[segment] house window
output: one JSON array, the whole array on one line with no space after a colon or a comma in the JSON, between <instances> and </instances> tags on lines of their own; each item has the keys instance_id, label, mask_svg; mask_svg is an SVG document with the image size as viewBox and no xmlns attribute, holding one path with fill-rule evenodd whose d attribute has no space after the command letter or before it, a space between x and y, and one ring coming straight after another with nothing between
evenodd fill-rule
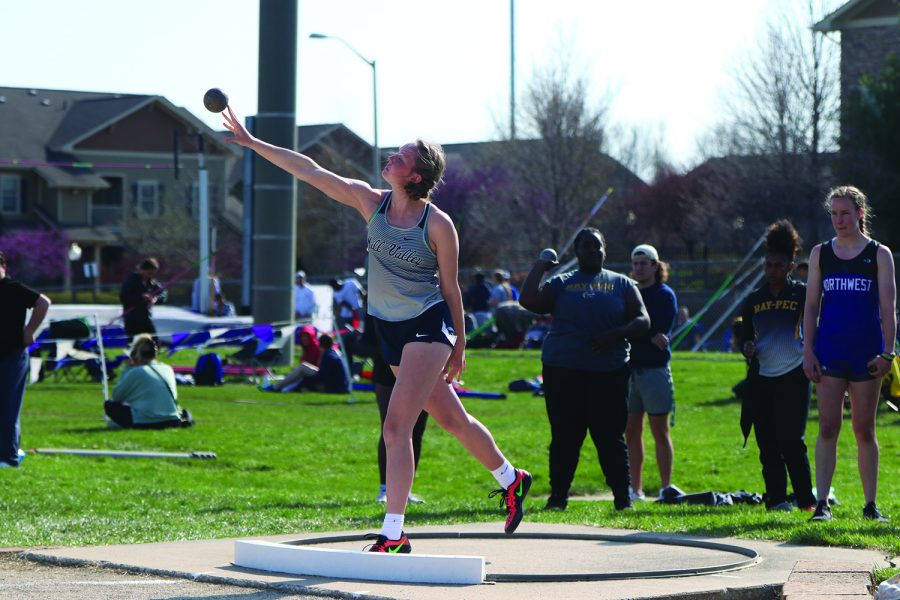
<instances>
[{"instance_id":1,"label":"house window","mask_svg":"<svg viewBox=\"0 0 900 600\"><path fill-rule=\"evenodd\" d=\"M109 184L108 188L96 191L93 193L91 205L91 225L98 226L98 225L115 227L121 225L122 219L123 178L119 177L104 177L103 179Z\"/></svg>"},{"instance_id":2,"label":"house window","mask_svg":"<svg viewBox=\"0 0 900 600\"><path fill-rule=\"evenodd\" d=\"M137 181L136 197L136 203L138 216L143 217L154 217L159 215L159 191L157 182L150 180Z\"/></svg>"},{"instance_id":3,"label":"house window","mask_svg":"<svg viewBox=\"0 0 900 600\"><path fill-rule=\"evenodd\" d=\"M0 213L16 215L21 213L21 178L17 175L0 175Z\"/></svg>"}]
</instances>

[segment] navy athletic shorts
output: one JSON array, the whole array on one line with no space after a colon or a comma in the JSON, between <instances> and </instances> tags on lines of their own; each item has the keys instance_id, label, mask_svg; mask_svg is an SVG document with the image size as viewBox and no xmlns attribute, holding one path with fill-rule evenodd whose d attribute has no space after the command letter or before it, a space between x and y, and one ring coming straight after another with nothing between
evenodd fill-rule
<instances>
[{"instance_id":1,"label":"navy athletic shorts","mask_svg":"<svg viewBox=\"0 0 900 600\"><path fill-rule=\"evenodd\" d=\"M453 326L449 308L445 302L441 301L414 318L403 321L386 321L373 316L382 354L386 362L393 366L399 366L403 348L408 342L434 342L446 344L452 348L456 342L457 336Z\"/></svg>"},{"instance_id":2,"label":"navy athletic shorts","mask_svg":"<svg viewBox=\"0 0 900 600\"><path fill-rule=\"evenodd\" d=\"M827 362L820 361L823 375L855 382L868 381L875 378L868 370L867 364L872 357L865 359L842 360L836 359Z\"/></svg>"}]
</instances>

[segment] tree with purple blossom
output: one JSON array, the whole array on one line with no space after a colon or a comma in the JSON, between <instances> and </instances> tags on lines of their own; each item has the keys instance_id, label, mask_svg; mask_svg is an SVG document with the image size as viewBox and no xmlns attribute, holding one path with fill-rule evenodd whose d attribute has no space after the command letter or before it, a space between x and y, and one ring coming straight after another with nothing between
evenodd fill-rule
<instances>
[{"instance_id":1,"label":"tree with purple blossom","mask_svg":"<svg viewBox=\"0 0 900 600\"><path fill-rule=\"evenodd\" d=\"M433 194L434 203L450 215L457 228L460 239L460 264L467 266L494 264L501 252L504 241L499 232L509 224L499 217L498 207L507 202L504 196L510 188L511 174L502 164L488 162L469 165L457 157L449 157L442 183Z\"/></svg>"},{"instance_id":2,"label":"tree with purple blossom","mask_svg":"<svg viewBox=\"0 0 900 600\"><path fill-rule=\"evenodd\" d=\"M0 248L6 255L10 273L17 278L28 282L41 283L58 281L69 268L67 252L71 241L63 232L47 230L11 230L0 235Z\"/></svg>"}]
</instances>

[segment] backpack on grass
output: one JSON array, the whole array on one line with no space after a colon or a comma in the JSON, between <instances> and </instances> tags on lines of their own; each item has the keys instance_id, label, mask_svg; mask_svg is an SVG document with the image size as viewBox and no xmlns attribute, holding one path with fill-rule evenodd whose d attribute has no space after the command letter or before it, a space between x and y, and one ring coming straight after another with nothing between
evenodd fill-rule
<instances>
[{"instance_id":1,"label":"backpack on grass","mask_svg":"<svg viewBox=\"0 0 900 600\"><path fill-rule=\"evenodd\" d=\"M222 361L218 354L214 353L208 353L200 356L197 361L194 371L194 380L196 385L201 386L209 386L222 385L223 381L223 376Z\"/></svg>"}]
</instances>

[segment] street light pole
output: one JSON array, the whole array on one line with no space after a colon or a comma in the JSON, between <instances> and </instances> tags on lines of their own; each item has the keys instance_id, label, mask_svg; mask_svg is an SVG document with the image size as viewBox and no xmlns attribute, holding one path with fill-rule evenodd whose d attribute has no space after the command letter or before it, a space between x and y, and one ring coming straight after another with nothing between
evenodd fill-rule
<instances>
[{"instance_id":1,"label":"street light pole","mask_svg":"<svg viewBox=\"0 0 900 600\"><path fill-rule=\"evenodd\" d=\"M365 63L371 67L372 71L373 95L373 140L372 163L372 182L373 187L377 187L381 180L380 175L381 171L380 162L378 136L378 119L377 96L377 78L376 61L368 59L347 42L340 37L318 33L310 33L309 39L332 39L341 43Z\"/></svg>"}]
</instances>

